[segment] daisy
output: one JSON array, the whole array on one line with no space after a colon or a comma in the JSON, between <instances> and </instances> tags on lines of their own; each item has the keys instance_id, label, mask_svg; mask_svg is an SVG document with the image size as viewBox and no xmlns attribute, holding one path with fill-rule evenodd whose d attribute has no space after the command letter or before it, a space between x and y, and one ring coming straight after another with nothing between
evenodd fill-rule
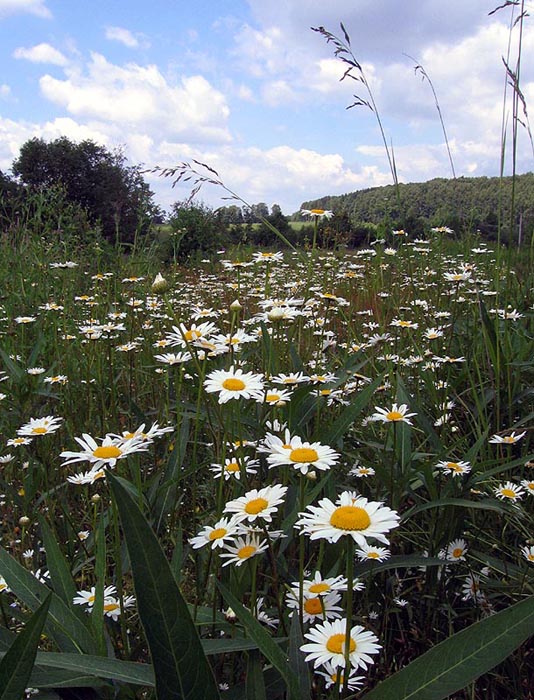
<instances>
[{"instance_id":1,"label":"daisy","mask_svg":"<svg viewBox=\"0 0 534 700\"><path fill-rule=\"evenodd\" d=\"M520 482L522 487L525 488L526 492L527 493L534 496L534 481L532 480L523 480Z\"/></svg>"},{"instance_id":2,"label":"daisy","mask_svg":"<svg viewBox=\"0 0 534 700\"><path fill-rule=\"evenodd\" d=\"M240 369L236 369L232 366L229 371L223 370L215 370L208 374L204 384L205 390L209 393L219 392L219 404L225 403L232 399L236 399L241 397L259 399L263 390L263 377L259 374L255 374L251 372L245 373Z\"/></svg>"},{"instance_id":3,"label":"daisy","mask_svg":"<svg viewBox=\"0 0 534 700\"><path fill-rule=\"evenodd\" d=\"M375 413L370 418L371 421L393 422L404 422L410 425L414 425L409 419L417 414L415 413L408 413L408 407L405 403L399 406L394 402L391 408L392 409L382 408L375 406Z\"/></svg>"},{"instance_id":4,"label":"daisy","mask_svg":"<svg viewBox=\"0 0 534 700\"><path fill-rule=\"evenodd\" d=\"M311 467L322 471L330 469L339 459L340 455L331 448L318 442L311 443L302 441L300 437L294 436L290 442L280 445L273 441L272 448L272 452L268 455L267 460L270 468L278 466L288 465L292 466L298 471L306 475Z\"/></svg>"},{"instance_id":5,"label":"daisy","mask_svg":"<svg viewBox=\"0 0 534 700\"><path fill-rule=\"evenodd\" d=\"M135 431L124 431L121 436L114 434L109 434L110 437L117 438L125 442L127 442L135 438L141 439L145 442L151 443L155 439L167 433L174 432L175 428L171 426L163 427L159 427L159 425L156 421L149 429L145 431L145 423L141 424Z\"/></svg>"},{"instance_id":6,"label":"daisy","mask_svg":"<svg viewBox=\"0 0 534 700\"><path fill-rule=\"evenodd\" d=\"M232 546L225 546L224 553L221 554L221 559L226 559L222 567L232 564L236 564L236 566L241 566L244 562L253 557L264 552L268 549L268 544L266 540L260 540L259 536L255 535L251 535L243 537L238 537Z\"/></svg>"},{"instance_id":7,"label":"daisy","mask_svg":"<svg viewBox=\"0 0 534 700\"><path fill-rule=\"evenodd\" d=\"M3 576L0 575L0 593L4 592L8 593L11 591L10 590Z\"/></svg>"},{"instance_id":8,"label":"daisy","mask_svg":"<svg viewBox=\"0 0 534 700\"><path fill-rule=\"evenodd\" d=\"M18 436L38 436L52 433L58 430L63 419L60 417L45 416L47 417L37 419L31 418L29 422L16 431Z\"/></svg>"},{"instance_id":9,"label":"daisy","mask_svg":"<svg viewBox=\"0 0 534 700\"><path fill-rule=\"evenodd\" d=\"M277 506L281 504L288 487L276 484L272 486L267 486L259 490L255 489L248 492L243 496L229 502L225 505L224 512L231 513L235 513L236 519L252 522L259 518L267 522L271 522L272 516L277 510Z\"/></svg>"},{"instance_id":10,"label":"daisy","mask_svg":"<svg viewBox=\"0 0 534 700\"><path fill-rule=\"evenodd\" d=\"M72 602L76 605L86 605L92 607L94 603L96 596L96 590L94 586L88 591L82 590L77 593ZM115 586L111 585L104 588L104 599L105 599L116 594L116 590Z\"/></svg>"},{"instance_id":11,"label":"daisy","mask_svg":"<svg viewBox=\"0 0 534 700\"><path fill-rule=\"evenodd\" d=\"M302 533L309 535L312 540L324 538L333 543L337 542L342 536L347 535L351 536L359 547L367 545L367 538L376 539L386 544L390 543L384 535L398 525L400 517L396 512L378 502L369 502L366 498L347 492L343 492L338 499L336 505L328 498L321 499L318 506L309 505L306 512L300 513L300 518L296 523L296 527L300 527Z\"/></svg>"},{"instance_id":12,"label":"daisy","mask_svg":"<svg viewBox=\"0 0 534 700\"><path fill-rule=\"evenodd\" d=\"M155 355L155 360L165 364L170 365L182 364L191 360L192 356L189 352L180 352L176 353L167 353Z\"/></svg>"},{"instance_id":13,"label":"daisy","mask_svg":"<svg viewBox=\"0 0 534 700\"><path fill-rule=\"evenodd\" d=\"M390 550L386 548L365 544L356 550L356 555L360 561L364 561L369 560L381 562L387 559L391 556Z\"/></svg>"},{"instance_id":14,"label":"daisy","mask_svg":"<svg viewBox=\"0 0 534 700\"><path fill-rule=\"evenodd\" d=\"M495 495L499 498L503 500L510 500L515 501L521 499L525 493L521 485L517 485L510 481L507 481L504 485L502 484L494 489Z\"/></svg>"},{"instance_id":15,"label":"daisy","mask_svg":"<svg viewBox=\"0 0 534 700\"><path fill-rule=\"evenodd\" d=\"M309 622L313 623L318 621L339 618L343 610L338 604L341 600L341 595L333 590L332 592L319 596L303 595L303 607L302 614L304 622ZM286 605L293 610L299 610L299 586L287 592L286 597Z\"/></svg>"},{"instance_id":16,"label":"daisy","mask_svg":"<svg viewBox=\"0 0 534 700\"><path fill-rule=\"evenodd\" d=\"M333 668L345 667L345 647L347 620L342 619L331 621L327 621L314 627L303 636L310 641L299 648L307 654L304 661L313 661L316 668L329 662ZM381 647L378 643L378 639L372 632L365 630L361 625L356 625L350 630L349 649L349 666L356 668L361 667L365 669L370 664L374 663L370 654L377 654Z\"/></svg>"},{"instance_id":17,"label":"daisy","mask_svg":"<svg viewBox=\"0 0 534 700\"><path fill-rule=\"evenodd\" d=\"M340 693L342 692L344 683L344 672L333 666L328 662L323 664L322 669L317 671L318 675L322 676L325 680L325 686L327 690L338 683ZM357 669L351 669L347 681L347 688L351 691L356 691L360 689L366 677L360 676L356 676Z\"/></svg>"},{"instance_id":18,"label":"daisy","mask_svg":"<svg viewBox=\"0 0 534 700\"><path fill-rule=\"evenodd\" d=\"M526 545L527 546L522 547L520 551L523 556L531 563L534 563L534 546L530 546Z\"/></svg>"},{"instance_id":19,"label":"daisy","mask_svg":"<svg viewBox=\"0 0 534 700\"><path fill-rule=\"evenodd\" d=\"M237 521L233 518L222 518L213 526L205 526L199 534L189 540L190 543L195 550L209 544L212 549L225 546L227 540L232 540L237 534Z\"/></svg>"},{"instance_id":20,"label":"daisy","mask_svg":"<svg viewBox=\"0 0 534 700\"><path fill-rule=\"evenodd\" d=\"M523 432L517 435L515 434L515 430L509 435L502 437L497 434L493 435L489 440L490 443L497 444L513 444L517 442L525 436L526 431Z\"/></svg>"},{"instance_id":21,"label":"daisy","mask_svg":"<svg viewBox=\"0 0 534 700\"><path fill-rule=\"evenodd\" d=\"M449 561L465 561L465 555L467 552L467 546L465 540L461 539L456 539L449 544L446 549L446 559Z\"/></svg>"},{"instance_id":22,"label":"daisy","mask_svg":"<svg viewBox=\"0 0 534 700\"><path fill-rule=\"evenodd\" d=\"M120 600L112 597L104 599L104 605L103 607L104 615L111 618L115 621L117 621L121 613L121 607ZM133 606L135 603L135 598L132 596L124 596L122 603L122 608L126 609Z\"/></svg>"},{"instance_id":23,"label":"daisy","mask_svg":"<svg viewBox=\"0 0 534 700\"><path fill-rule=\"evenodd\" d=\"M61 457L67 458L67 461L63 462L62 466L76 462L83 461L88 461L93 464L93 468L96 469L105 465L113 468L118 460L122 459L135 452L144 451L148 449L148 445L140 438L136 438L126 441L107 435L99 446L94 438L87 434L83 434L83 438L75 437L75 439L82 448L80 452L68 451L60 453Z\"/></svg>"},{"instance_id":24,"label":"daisy","mask_svg":"<svg viewBox=\"0 0 534 700\"><path fill-rule=\"evenodd\" d=\"M317 596L326 595L334 591L345 591L347 588L347 580L344 576L340 575L336 577L331 577L323 578L319 571L316 571L313 578L303 580L303 589L304 595L311 596ZM299 582L292 582L292 588L299 587Z\"/></svg>"},{"instance_id":25,"label":"daisy","mask_svg":"<svg viewBox=\"0 0 534 700\"><path fill-rule=\"evenodd\" d=\"M295 372L297 373L287 374L281 373L275 376L271 377L271 381L277 384L281 384L289 386L293 386L297 384L309 381L309 377L303 374L303 372Z\"/></svg>"},{"instance_id":26,"label":"daisy","mask_svg":"<svg viewBox=\"0 0 534 700\"><path fill-rule=\"evenodd\" d=\"M224 476L225 481L233 477L239 480L243 471L247 474L257 474L257 469L256 468L259 464L258 460L247 457L242 457L238 458L226 458L224 465L218 464L212 464L210 469L214 474L216 479Z\"/></svg>"},{"instance_id":27,"label":"daisy","mask_svg":"<svg viewBox=\"0 0 534 700\"><path fill-rule=\"evenodd\" d=\"M285 389L281 390L271 389L271 388L266 390L263 394L258 397L257 401L260 403L264 403L270 405L278 406L285 405L286 402L291 400L292 395L292 391Z\"/></svg>"},{"instance_id":28,"label":"daisy","mask_svg":"<svg viewBox=\"0 0 534 700\"><path fill-rule=\"evenodd\" d=\"M375 470L370 467L365 467L356 463L349 471L349 476L355 476L359 478L364 478L375 475Z\"/></svg>"},{"instance_id":29,"label":"daisy","mask_svg":"<svg viewBox=\"0 0 534 700\"><path fill-rule=\"evenodd\" d=\"M218 328L211 322L205 322L198 325L194 323L189 328L182 323L178 326L173 326L173 332L167 334L167 338L172 346L180 346L185 348L189 344L209 336L215 332Z\"/></svg>"},{"instance_id":30,"label":"daisy","mask_svg":"<svg viewBox=\"0 0 534 700\"><path fill-rule=\"evenodd\" d=\"M469 462L461 461L457 462L449 461L439 461L436 465L437 467L450 474L452 473L453 477L469 473L471 470L471 466Z\"/></svg>"},{"instance_id":31,"label":"daisy","mask_svg":"<svg viewBox=\"0 0 534 700\"><path fill-rule=\"evenodd\" d=\"M14 447L18 447L27 445L31 444L32 440L31 438L25 437L18 437L16 438L8 439L6 444L9 446Z\"/></svg>"},{"instance_id":32,"label":"daisy","mask_svg":"<svg viewBox=\"0 0 534 700\"><path fill-rule=\"evenodd\" d=\"M74 475L67 477L67 482L77 485L93 484L100 479L105 478L105 470L101 468L94 468L86 472L78 473Z\"/></svg>"},{"instance_id":33,"label":"daisy","mask_svg":"<svg viewBox=\"0 0 534 700\"><path fill-rule=\"evenodd\" d=\"M301 209L300 214L307 216L312 216L315 220L320 218L324 218L328 219L334 216L333 211L329 210L319 209Z\"/></svg>"}]
</instances>

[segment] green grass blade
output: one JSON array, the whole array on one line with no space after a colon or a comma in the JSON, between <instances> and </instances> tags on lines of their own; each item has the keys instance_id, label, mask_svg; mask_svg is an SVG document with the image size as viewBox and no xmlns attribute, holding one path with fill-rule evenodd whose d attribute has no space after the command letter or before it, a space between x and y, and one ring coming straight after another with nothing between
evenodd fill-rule
<instances>
[{"instance_id":1,"label":"green grass blade","mask_svg":"<svg viewBox=\"0 0 534 700\"><path fill-rule=\"evenodd\" d=\"M223 584L217 581L217 585L226 602L233 610L251 638L255 641L259 649L268 660L278 671L283 678L289 690L289 700L300 700L298 680L289 665L287 656L256 619Z\"/></svg>"},{"instance_id":2,"label":"green grass blade","mask_svg":"<svg viewBox=\"0 0 534 700\"><path fill-rule=\"evenodd\" d=\"M69 652L86 652L91 653L96 651L95 643L87 627L78 618L71 608L64 603L54 592L51 599L48 618L45 627L50 636L58 645L60 649ZM0 547L0 575L4 576L8 585L16 596L33 611L37 610L51 590L39 581L13 558L6 550Z\"/></svg>"},{"instance_id":3,"label":"green grass blade","mask_svg":"<svg viewBox=\"0 0 534 700\"><path fill-rule=\"evenodd\" d=\"M47 567L50 572L52 585L55 592L70 608L72 601L77 592L68 564L58 544L56 537L43 517L39 516L39 523L42 535L46 556Z\"/></svg>"},{"instance_id":4,"label":"green grass blade","mask_svg":"<svg viewBox=\"0 0 534 700\"><path fill-rule=\"evenodd\" d=\"M170 566L151 527L121 480L108 473L108 477L117 505L131 563L139 615L145 631L152 658L156 680L156 692L159 700L209 700L219 698L217 686L186 604L176 583Z\"/></svg>"},{"instance_id":5,"label":"green grass blade","mask_svg":"<svg viewBox=\"0 0 534 700\"><path fill-rule=\"evenodd\" d=\"M46 621L51 595L50 593L47 598L29 620L23 630L17 637L5 655L0 663L0 700L19 700L23 697L31 675L42 630Z\"/></svg>"},{"instance_id":6,"label":"green grass blade","mask_svg":"<svg viewBox=\"0 0 534 700\"><path fill-rule=\"evenodd\" d=\"M246 700L267 700L265 684L262 669L260 652L256 651L250 651L248 657L248 659L245 685L246 689Z\"/></svg>"},{"instance_id":7,"label":"green grass blade","mask_svg":"<svg viewBox=\"0 0 534 700\"><path fill-rule=\"evenodd\" d=\"M504 660L534 632L534 597L530 597L492 616L474 624L442 642L376 687L364 696L363 700L443 700L466 686Z\"/></svg>"}]
</instances>

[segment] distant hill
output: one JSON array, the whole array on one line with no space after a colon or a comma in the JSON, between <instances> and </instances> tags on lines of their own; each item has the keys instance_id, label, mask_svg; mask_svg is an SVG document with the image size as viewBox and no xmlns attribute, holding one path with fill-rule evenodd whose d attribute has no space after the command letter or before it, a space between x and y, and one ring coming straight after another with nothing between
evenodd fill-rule
<instances>
[{"instance_id":1,"label":"distant hill","mask_svg":"<svg viewBox=\"0 0 534 700\"><path fill-rule=\"evenodd\" d=\"M405 228L410 234L419 235L432 226L447 226L459 233L468 230L480 230L486 238L496 239L500 221L503 241L509 237L512 195L512 177L481 177L471 178L461 177L456 179L437 178L422 183L399 184L399 199L393 185L371 188L337 196L326 196L301 204L304 209L318 208L331 210L350 219L351 223L356 226L364 222L396 228ZM513 240L517 240L521 228L522 240L529 240L534 230L534 173L516 176L514 187L514 207Z\"/></svg>"}]
</instances>

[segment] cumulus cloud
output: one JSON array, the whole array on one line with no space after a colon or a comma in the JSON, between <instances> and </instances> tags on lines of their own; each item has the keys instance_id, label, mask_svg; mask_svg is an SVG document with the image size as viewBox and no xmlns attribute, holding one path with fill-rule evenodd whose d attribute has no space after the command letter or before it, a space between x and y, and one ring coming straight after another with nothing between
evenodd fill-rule
<instances>
[{"instance_id":1,"label":"cumulus cloud","mask_svg":"<svg viewBox=\"0 0 534 700\"><path fill-rule=\"evenodd\" d=\"M45 18L51 18L52 14L46 5L46 0L0 0L0 18L10 15L20 13L26 13Z\"/></svg>"},{"instance_id":2,"label":"cumulus cloud","mask_svg":"<svg viewBox=\"0 0 534 700\"><path fill-rule=\"evenodd\" d=\"M133 63L122 66L114 65L101 55L94 52L85 73L78 70L70 70L65 79L58 79L46 74L40 78L40 91L50 101L62 107L75 117L91 119L134 128L140 131L176 137L193 142L225 142L231 139L227 124L229 109L223 94L217 90L201 75L183 76L176 85L169 84L156 65L143 66Z\"/></svg>"},{"instance_id":3,"label":"cumulus cloud","mask_svg":"<svg viewBox=\"0 0 534 700\"><path fill-rule=\"evenodd\" d=\"M107 26L105 29L105 35L106 39L116 41L129 48L137 48L141 47L146 48L150 45L144 36L138 33L134 34L128 29L116 26Z\"/></svg>"},{"instance_id":4,"label":"cumulus cloud","mask_svg":"<svg viewBox=\"0 0 534 700\"><path fill-rule=\"evenodd\" d=\"M14 58L19 59L24 59L34 63L43 63L61 66L66 66L69 62L67 58L58 50L47 43L41 43L30 48L20 47L16 48L13 53Z\"/></svg>"}]
</instances>

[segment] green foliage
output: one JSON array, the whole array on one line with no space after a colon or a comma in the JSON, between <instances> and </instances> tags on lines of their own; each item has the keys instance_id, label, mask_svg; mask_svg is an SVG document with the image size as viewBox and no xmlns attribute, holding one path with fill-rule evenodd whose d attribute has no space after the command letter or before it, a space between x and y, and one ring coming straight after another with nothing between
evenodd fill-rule
<instances>
[{"instance_id":1,"label":"green foliage","mask_svg":"<svg viewBox=\"0 0 534 700\"><path fill-rule=\"evenodd\" d=\"M354 226L364 222L379 225L388 217L391 221L390 229L404 228L414 237L420 236L434 226L448 226L458 234L480 230L483 237L489 240L496 240L498 235L499 212L503 227L503 240L510 239L509 223L512 186L512 177L483 177L471 178L461 177L456 179L437 178L423 183L399 183L398 188L403 210L399 210L395 185L390 185L366 189L338 196L327 196L302 203L302 209L320 208L327 209L347 215ZM516 215L515 224L517 228L520 219L524 238L528 238L534 227L534 173L516 176L514 186L515 209ZM517 240L518 232L516 228L512 234L512 240Z\"/></svg>"},{"instance_id":2,"label":"green foliage","mask_svg":"<svg viewBox=\"0 0 534 700\"><path fill-rule=\"evenodd\" d=\"M187 259L194 254L203 254L213 252L226 244L227 240L226 226L211 208L200 204L195 205L177 202L173 205L168 222L171 228L171 232L161 244L161 254L164 260L168 262Z\"/></svg>"},{"instance_id":3,"label":"green foliage","mask_svg":"<svg viewBox=\"0 0 534 700\"><path fill-rule=\"evenodd\" d=\"M113 493L119 512L133 571L139 613L150 649L156 677L156 690L159 700L211 700L219 697L214 677L202 649L201 643L185 602L177 585L169 564L151 528L131 496L118 479L109 475Z\"/></svg>"},{"instance_id":4,"label":"green foliage","mask_svg":"<svg viewBox=\"0 0 534 700\"><path fill-rule=\"evenodd\" d=\"M364 695L363 700L443 700L466 686L501 662L534 633L534 596L524 600L459 632L430 650L403 669L381 683L372 691Z\"/></svg>"},{"instance_id":5,"label":"green foliage","mask_svg":"<svg viewBox=\"0 0 534 700\"><path fill-rule=\"evenodd\" d=\"M64 137L48 143L37 137L26 142L21 148L19 156L13 164L13 172L28 189L29 193L46 191L48 188L62 186L67 202L77 205L87 212L91 224L101 226L104 237L108 240L132 243L138 235L146 234L156 210L152 200L153 195L143 178L139 166L127 166L125 156L119 151L110 152L104 147L88 139L77 144Z\"/></svg>"}]
</instances>

